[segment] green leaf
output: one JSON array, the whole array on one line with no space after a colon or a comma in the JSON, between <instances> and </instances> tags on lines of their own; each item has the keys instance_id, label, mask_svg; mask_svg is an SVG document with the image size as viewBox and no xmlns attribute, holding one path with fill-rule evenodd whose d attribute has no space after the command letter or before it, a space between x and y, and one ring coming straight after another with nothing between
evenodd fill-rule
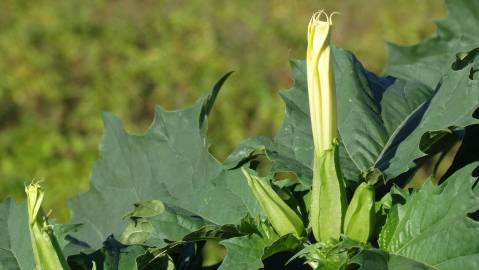
<instances>
[{"instance_id":1,"label":"green leaf","mask_svg":"<svg viewBox=\"0 0 479 270\"><path fill-rule=\"evenodd\" d=\"M238 170L226 170L208 151L208 143L206 137L206 125L204 121L218 89L217 84L211 94L202 98L191 107L183 110L168 112L159 107L156 108L154 122L146 133L141 136L130 135L124 129L119 119L108 113L104 113L105 132L100 149L100 159L95 163L91 178L89 191L72 200L70 204L73 214L72 222L85 224L73 236L88 243L94 248L98 248L106 237L111 234L118 238L129 220L123 218L135 203L157 199L165 204L201 217L206 222L216 224L235 224L249 212L254 215L259 211L255 200L251 193L243 176Z\"/></svg>"},{"instance_id":2,"label":"green leaf","mask_svg":"<svg viewBox=\"0 0 479 270\"><path fill-rule=\"evenodd\" d=\"M269 237L259 236L257 233L243 236L236 237L221 241L220 244L227 248L227 254L219 269L222 270L251 270L263 268L262 260L267 258L277 253L285 251L294 251L301 247L301 240L291 234L280 237L275 236L267 238Z\"/></svg>"},{"instance_id":3,"label":"green leaf","mask_svg":"<svg viewBox=\"0 0 479 270\"><path fill-rule=\"evenodd\" d=\"M427 100L433 93L432 89L416 81L409 81L387 77L379 77L365 69L352 53L336 47L333 51L333 60L337 93L338 125L344 151L340 152L340 156L347 154L352 162L344 162L345 158L341 159L341 168L343 172L351 171L347 166L355 165L357 171L364 173L374 167L380 157L382 152L402 124L414 110Z\"/></svg>"},{"instance_id":4,"label":"green leaf","mask_svg":"<svg viewBox=\"0 0 479 270\"><path fill-rule=\"evenodd\" d=\"M445 270L468 269L479 269L479 223L467 215L479 210L479 188L475 184L477 180L471 174L478 164L474 163L469 165L458 171L447 179L441 186L435 186L429 181L417 192L408 197L405 205L396 205L389 215L380 237L381 248L393 254L403 256L429 265L436 269Z\"/></svg>"},{"instance_id":5,"label":"green leaf","mask_svg":"<svg viewBox=\"0 0 479 270\"><path fill-rule=\"evenodd\" d=\"M364 172L371 167L378 167L384 175L386 180L392 179L414 167L416 159L423 157L428 147L447 133L452 132L447 128L461 128L479 122L472 116L479 103L479 82L475 80L470 80L468 70L450 71L444 78L440 87L434 92L426 86L416 82L397 79L391 84L384 83L384 79L378 78L364 69L352 54L339 49L334 51L334 62L337 73L336 80L338 92L338 101L339 129L345 149L359 169Z\"/></svg>"},{"instance_id":6,"label":"green leaf","mask_svg":"<svg viewBox=\"0 0 479 270\"><path fill-rule=\"evenodd\" d=\"M365 70L359 62L351 53L341 49L333 49L333 60L336 85L338 116L338 125L341 138L347 152L354 162L359 171L365 171L373 165L376 158L379 154L388 137L387 131L383 124L381 116L381 109L380 98L384 91L392 82L392 78L379 78Z\"/></svg>"},{"instance_id":7,"label":"green leaf","mask_svg":"<svg viewBox=\"0 0 479 270\"><path fill-rule=\"evenodd\" d=\"M13 199L9 199L0 203L0 229L0 269L19 269L35 269L32 248L28 225L28 219L26 203L25 201L18 206Z\"/></svg>"},{"instance_id":8,"label":"green leaf","mask_svg":"<svg viewBox=\"0 0 479 270\"><path fill-rule=\"evenodd\" d=\"M299 249L301 247L302 241L293 235L292 234L288 234L288 235L283 236L276 240L274 242L267 246L265 248L262 258L265 259L275 254L286 251L292 252Z\"/></svg>"},{"instance_id":9,"label":"green leaf","mask_svg":"<svg viewBox=\"0 0 479 270\"><path fill-rule=\"evenodd\" d=\"M353 257L350 261L351 264L359 265L359 270L436 270L436 268L431 267L424 264L398 255L390 254L378 249L368 249L362 251L358 254Z\"/></svg>"},{"instance_id":10,"label":"green leaf","mask_svg":"<svg viewBox=\"0 0 479 270\"><path fill-rule=\"evenodd\" d=\"M401 80L388 77L380 78L364 69L355 57L351 53L337 48L334 52L334 62L336 78L338 103L339 129L343 143L346 150L360 171L364 172L375 165L386 147L405 119L432 94L432 89L417 82Z\"/></svg>"},{"instance_id":11,"label":"green leaf","mask_svg":"<svg viewBox=\"0 0 479 270\"><path fill-rule=\"evenodd\" d=\"M226 247L227 251L227 254L224 260L219 269L220 270L254 270L262 268L263 264L261 259L264 252L264 248L270 243L267 240L255 234L237 237L221 241L220 244Z\"/></svg>"},{"instance_id":12,"label":"green leaf","mask_svg":"<svg viewBox=\"0 0 479 270\"><path fill-rule=\"evenodd\" d=\"M443 76L448 73L455 58L457 53L469 51L477 47L479 43L479 29L477 26L479 23L479 2L475 0L447 0L447 4L449 16L445 19L441 20L436 23L438 29L436 34L432 37L420 43L413 46L400 46L389 43L389 61L386 69L386 73L397 77L418 80L434 88Z\"/></svg>"},{"instance_id":13,"label":"green leaf","mask_svg":"<svg viewBox=\"0 0 479 270\"><path fill-rule=\"evenodd\" d=\"M395 132L382 152L376 165L385 175L388 180L405 172L415 165L415 160L426 155L425 153L433 143L445 135L451 133L451 129L460 128L479 123L479 120L473 117L474 112L478 108L479 100L479 81L469 79L469 70L461 70L459 71L451 71L444 77L441 85L428 100L415 110L407 119Z\"/></svg>"},{"instance_id":14,"label":"green leaf","mask_svg":"<svg viewBox=\"0 0 479 270\"><path fill-rule=\"evenodd\" d=\"M80 224L51 224L53 232L58 242L59 246L63 249L69 244L72 243L68 240L69 238L69 234L76 232L81 226Z\"/></svg>"}]
</instances>

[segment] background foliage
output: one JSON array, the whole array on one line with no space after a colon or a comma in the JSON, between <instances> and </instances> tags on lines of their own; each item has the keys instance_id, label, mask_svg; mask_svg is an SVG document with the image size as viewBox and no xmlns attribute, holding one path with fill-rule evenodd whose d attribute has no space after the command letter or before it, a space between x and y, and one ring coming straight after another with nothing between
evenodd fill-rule
<instances>
[{"instance_id":1,"label":"background foliage","mask_svg":"<svg viewBox=\"0 0 479 270\"><path fill-rule=\"evenodd\" d=\"M224 159L237 143L245 137L273 134L282 119L283 105L276 92L289 87L291 83L288 58L303 58L306 46L306 27L311 14L320 7L341 12L335 19L337 26L334 37L335 45L352 50L369 69L380 73L386 60L385 40L401 44L412 44L429 35L435 30L431 19L445 16L443 1L425 0L382 1L319 1L271 0L213 1L185 0L171 1L134 0L68 1L40 0L35 2L19 0L0 1L0 196L23 196L24 183L34 178L43 179L47 194L46 208L53 208L55 216L62 220L68 219L66 199L86 189L92 163L97 157L97 147L102 132L101 111L111 111L122 119L130 131L141 134L151 122L155 104L159 103L168 110L186 106L211 87L221 75L232 69L236 72L227 83L214 108L215 112L210 120L210 139L214 146L212 150L219 159Z\"/></svg>"}]
</instances>

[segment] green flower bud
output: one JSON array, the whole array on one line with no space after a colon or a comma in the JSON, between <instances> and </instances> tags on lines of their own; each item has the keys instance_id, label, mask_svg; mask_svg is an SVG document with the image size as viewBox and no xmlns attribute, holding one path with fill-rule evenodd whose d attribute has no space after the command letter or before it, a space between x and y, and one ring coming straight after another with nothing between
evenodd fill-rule
<instances>
[{"instance_id":1,"label":"green flower bud","mask_svg":"<svg viewBox=\"0 0 479 270\"><path fill-rule=\"evenodd\" d=\"M367 243L374 229L375 217L375 190L373 186L363 182L357 188L349 205L345 216L344 227L344 232L347 237L362 243Z\"/></svg>"},{"instance_id":2,"label":"green flower bud","mask_svg":"<svg viewBox=\"0 0 479 270\"><path fill-rule=\"evenodd\" d=\"M302 221L295 211L288 206L270 186L266 184L257 177L249 173L246 169L242 168L243 172L246 177L249 186L263 211L276 232L281 236L288 234L293 234L298 237L302 235L304 230L304 226Z\"/></svg>"},{"instance_id":3,"label":"green flower bud","mask_svg":"<svg viewBox=\"0 0 479 270\"><path fill-rule=\"evenodd\" d=\"M54 235L51 227L48 223L48 220L41 207L44 196L44 192L38 183L32 183L25 188L27 199L28 212L29 228L35 263L35 270L67 269L70 269L64 257L60 247Z\"/></svg>"}]
</instances>

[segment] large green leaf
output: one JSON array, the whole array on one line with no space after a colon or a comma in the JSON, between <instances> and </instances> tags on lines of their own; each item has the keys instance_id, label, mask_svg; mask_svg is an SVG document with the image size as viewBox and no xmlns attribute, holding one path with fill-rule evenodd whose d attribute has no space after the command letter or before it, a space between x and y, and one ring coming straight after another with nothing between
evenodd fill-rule
<instances>
[{"instance_id":1,"label":"large green leaf","mask_svg":"<svg viewBox=\"0 0 479 270\"><path fill-rule=\"evenodd\" d=\"M0 269L17 270L30 269L34 269L34 263L28 223L27 207L25 202L19 205L16 204L14 200L8 199L0 204Z\"/></svg>"},{"instance_id":2,"label":"large green leaf","mask_svg":"<svg viewBox=\"0 0 479 270\"><path fill-rule=\"evenodd\" d=\"M338 100L339 128L343 144L351 158L360 170L364 171L371 167L377 167L384 173L386 181L394 178L415 166L414 161L424 156L427 148L451 131L447 128L462 128L479 122L473 115L479 104L479 81L469 79L469 69L455 71L451 70L444 78L440 87L433 92L429 87L417 82L398 79L391 84L384 84L383 80L364 70L358 61L351 54L341 50L335 50L334 55Z\"/></svg>"},{"instance_id":3,"label":"large green leaf","mask_svg":"<svg viewBox=\"0 0 479 270\"><path fill-rule=\"evenodd\" d=\"M112 234L118 239L128 220L123 217L133 208L134 203L157 199L166 204L189 212L213 224L222 224L237 223L249 212L255 215L258 210L256 202L250 191L242 174L236 170L226 170L208 151L208 143L206 138L207 116L225 76L214 88L210 94L202 98L188 109L170 112L164 110L160 107L156 108L154 122L146 133L141 136L130 135L124 129L120 120L109 113L104 113L105 133L100 148L100 159L95 163L91 178L89 191L72 200L70 204L73 214L72 222L84 224L74 236L97 249L108 235Z\"/></svg>"},{"instance_id":4,"label":"large green leaf","mask_svg":"<svg viewBox=\"0 0 479 270\"><path fill-rule=\"evenodd\" d=\"M360 62L350 53L341 49L335 49L333 57L337 91L339 131L346 150L360 171L364 172L375 165L384 150L405 119L432 94L432 89L418 82L401 80L388 77L378 77L364 69Z\"/></svg>"},{"instance_id":5,"label":"large green leaf","mask_svg":"<svg viewBox=\"0 0 479 270\"><path fill-rule=\"evenodd\" d=\"M469 51L479 46L479 29L477 26L479 23L479 1L475 0L447 0L447 5L449 14L448 18L438 21L437 24L438 29L436 35L416 45L404 47L392 44L389 44L389 61L386 69L386 73L402 78L418 80L432 87L436 86L443 75L447 74L452 64L455 59L456 53Z\"/></svg>"},{"instance_id":6,"label":"large green leaf","mask_svg":"<svg viewBox=\"0 0 479 270\"><path fill-rule=\"evenodd\" d=\"M425 156L425 151L438 140L450 132L450 129L460 128L479 123L479 119L472 117L479 104L479 81L469 79L469 70L464 69L459 71L451 71L444 77L441 85L430 98L413 112L399 127L395 132L382 152L376 166L386 175L386 179L390 179L404 173L415 165L414 161L419 158Z\"/></svg>"},{"instance_id":7,"label":"large green leaf","mask_svg":"<svg viewBox=\"0 0 479 270\"><path fill-rule=\"evenodd\" d=\"M478 162L467 166L455 173L439 186L434 186L430 180L417 192L408 197L405 205L396 205L390 213L385 225L382 230L379 243L381 248L393 254L403 256L430 265L435 269L446 270L469 269L479 269L479 223L467 215L479 210L479 187L475 184L477 180L472 175L473 170L477 167Z\"/></svg>"}]
</instances>

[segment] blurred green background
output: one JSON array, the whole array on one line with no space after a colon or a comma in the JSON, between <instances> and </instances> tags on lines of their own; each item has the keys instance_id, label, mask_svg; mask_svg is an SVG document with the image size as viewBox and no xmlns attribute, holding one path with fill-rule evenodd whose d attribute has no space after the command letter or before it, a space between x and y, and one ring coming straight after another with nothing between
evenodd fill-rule
<instances>
[{"instance_id":1,"label":"blurred green background","mask_svg":"<svg viewBox=\"0 0 479 270\"><path fill-rule=\"evenodd\" d=\"M220 159L225 158L235 145L246 137L273 134L281 122L284 108L276 92L291 86L288 58L305 58L307 24L313 12L321 8L342 13L334 18L336 27L333 37L335 43L354 52L369 69L380 73L386 60L385 40L403 44L412 44L430 35L435 29L432 20L445 16L445 4L438 0L346 0L342 1L252 0L231 1L177 0L94 0L39 0L35 1L2 0L0 7L0 198L7 196L23 197L24 184L34 179L42 179L47 192L46 207L54 210L53 215L63 222L68 218L67 199L87 189L90 169L97 156L102 132L101 111L111 111L123 119L128 130L133 133L143 133L151 121L155 104L160 104L169 110L185 107L206 91L226 72L232 70L237 71L227 82L212 113L209 132L213 153Z\"/></svg>"}]
</instances>

